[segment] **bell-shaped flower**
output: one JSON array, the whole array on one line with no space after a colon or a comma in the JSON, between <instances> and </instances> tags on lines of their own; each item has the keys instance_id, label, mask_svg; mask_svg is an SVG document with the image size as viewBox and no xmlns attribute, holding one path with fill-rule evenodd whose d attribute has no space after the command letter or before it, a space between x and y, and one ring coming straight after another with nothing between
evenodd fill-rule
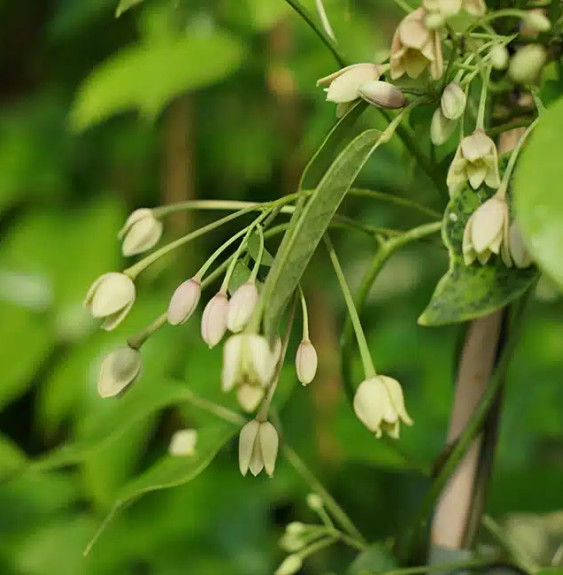
<instances>
[{"instance_id":1,"label":"bell-shaped flower","mask_svg":"<svg viewBox=\"0 0 563 575\"><path fill-rule=\"evenodd\" d=\"M239 441L239 465L242 476L246 476L248 469L256 477L264 468L266 472L270 477L274 474L279 444L279 439L278 434L274 426L269 421L262 421L252 420L245 425L240 432Z\"/></svg>"},{"instance_id":2,"label":"bell-shaped flower","mask_svg":"<svg viewBox=\"0 0 563 575\"><path fill-rule=\"evenodd\" d=\"M118 234L118 238L122 241L122 252L124 256L130 256L142 253L149 250L156 245L162 236L163 226L162 222L154 216L153 210L144 208L133 211Z\"/></svg>"},{"instance_id":3,"label":"bell-shaped flower","mask_svg":"<svg viewBox=\"0 0 563 575\"><path fill-rule=\"evenodd\" d=\"M476 129L472 134L464 138L458 147L447 176L447 184L451 195L455 192L468 180L473 189L478 189L483 183L492 188L498 188L500 183L497 148L492 139L482 130Z\"/></svg>"},{"instance_id":4,"label":"bell-shaped flower","mask_svg":"<svg viewBox=\"0 0 563 575\"><path fill-rule=\"evenodd\" d=\"M508 233L509 211L506 201L496 194L480 206L471 216L467 222L464 232L462 246L464 261L466 265L471 265L476 259L482 264L486 264L492 254L499 254L504 241L505 246L508 241ZM510 260L504 259L506 264L510 266Z\"/></svg>"},{"instance_id":5,"label":"bell-shaped flower","mask_svg":"<svg viewBox=\"0 0 563 575\"><path fill-rule=\"evenodd\" d=\"M392 41L390 62L392 79L397 79L406 74L412 78L416 78L428 67L433 79L438 79L442 77L444 65L441 39L439 30L430 30L425 21L427 13L424 8L418 8L403 19L396 30Z\"/></svg>"},{"instance_id":6,"label":"bell-shaped flower","mask_svg":"<svg viewBox=\"0 0 563 575\"><path fill-rule=\"evenodd\" d=\"M317 86L329 86L326 88L327 96L327 101L342 104L352 102L360 97L359 90L362 85L375 80L379 79L381 72L380 66L372 63L359 63L344 68L336 72L317 81Z\"/></svg>"},{"instance_id":7,"label":"bell-shaped flower","mask_svg":"<svg viewBox=\"0 0 563 575\"><path fill-rule=\"evenodd\" d=\"M252 315L259 298L258 290L254 282L248 281L240 286L235 292L229 301L227 317L227 327L232 333L237 333L243 330L246 326Z\"/></svg>"},{"instance_id":8,"label":"bell-shaped flower","mask_svg":"<svg viewBox=\"0 0 563 575\"><path fill-rule=\"evenodd\" d=\"M223 351L222 382L222 390L227 392L236 387L247 385L266 388L270 383L275 371L275 359L266 338L253 333L245 333L232 336L226 341Z\"/></svg>"},{"instance_id":9,"label":"bell-shaped flower","mask_svg":"<svg viewBox=\"0 0 563 575\"><path fill-rule=\"evenodd\" d=\"M88 292L84 301L84 305L91 313L94 318L104 318L102 328L108 331L112 330L123 320L134 304L136 293L134 282L130 277L123 273L111 272L102 275L93 283Z\"/></svg>"},{"instance_id":10,"label":"bell-shaped flower","mask_svg":"<svg viewBox=\"0 0 563 575\"><path fill-rule=\"evenodd\" d=\"M197 429L183 429L174 433L169 446L169 454L176 457L187 457L195 455L198 435Z\"/></svg>"},{"instance_id":11,"label":"bell-shaped flower","mask_svg":"<svg viewBox=\"0 0 563 575\"><path fill-rule=\"evenodd\" d=\"M312 382L316 374L318 365L318 359L316 350L312 343L308 340L303 340L299 345L296 356L296 370L298 379L303 386L305 386Z\"/></svg>"},{"instance_id":12,"label":"bell-shaped flower","mask_svg":"<svg viewBox=\"0 0 563 575\"><path fill-rule=\"evenodd\" d=\"M116 349L106 356L101 365L99 374L97 387L99 395L103 398L113 397L118 395L136 380L140 376L142 369L142 357L139 351L128 346L124 346Z\"/></svg>"},{"instance_id":13,"label":"bell-shaped flower","mask_svg":"<svg viewBox=\"0 0 563 575\"><path fill-rule=\"evenodd\" d=\"M180 284L173 294L168 307L168 322L172 325L179 325L185 323L194 312L199 302L201 294L201 282L196 278L192 278Z\"/></svg>"},{"instance_id":14,"label":"bell-shaped flower","mask_svg":"<svg viewBox=\"0 0 563 575\"><path fill-rule=\"evenodd\" d=\"M410 425L414 424L406 410L404 403L403 391L399 382L392 378L385 376L376 376L363 381L356 391L353 402L354 409L357 416L364 425L379 438L384 432L394 438L399 438L400 422Z\"/></svg>"},{"instance_id":15,"label":"bell-shaped flower","mask_svg":"<svg viewBox=\"0 0 563 575\"><path fill-rule=\"evenodd\" d=\"M243 411L247 413L251 413L255 412L263 399L265 395L265 388L254 385L244 384L237 387L237 400Z\"/></svg>"},{"instance_id":16,"label":"bell-shaped flower","mask_svg":"<svg viewBox=\"0 0 563 575\"><path fill-rule=\"evenodd\" d=\"M208 303L205 308L203 313L201 325L201 335L206 344L211 348L218 344L223 337L227 329L227 318L229 303L227 295L223 292L218 292Z\"/></svg>"},{"instance_id":17,"label":"bell-shaped flower","mask_svg":"<svg viewBox=\"0 0 563 575\"><path fill-rule=\"evenodd\" d=\"M513 221L509 228L508 240L508 246L509 256L511 260L517 268L522 269L526 268L532 265L533 261L531 256L524 242L519 225L516 221Z\"/></svg>"},{"instance_id":18,"label":"bell-shaped flower","mask_svg":"<svg viewBox=\"0 0 563 575\"><path fill-rule=\"evenodd\" d=\"M359 94L362 99L370 104L382 109L395 109L404 107L408 102L401 90L390 83L376 80L363 84L359 89Z\"/></svg>"}]
</instances>

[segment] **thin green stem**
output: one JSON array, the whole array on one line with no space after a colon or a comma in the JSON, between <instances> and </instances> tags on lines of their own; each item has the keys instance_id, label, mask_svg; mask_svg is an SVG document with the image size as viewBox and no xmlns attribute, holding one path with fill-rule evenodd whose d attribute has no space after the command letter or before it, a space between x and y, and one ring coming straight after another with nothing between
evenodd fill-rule
<instances>
[{"instance_id":1,"label":"thin green stem","mask_svg":"<svg viewBox=\"0 0 563 575\"><path fill-rule=\"evenodd\" d=\"M393 0L396 5L404 11L408 13L412 13L414 9L405 1L407 0Z\"/></svg>"},{"instance_id":2,"label":"thin green stem","mask_svg":"<svg viewBox=\"0 0 563 575\"><path fill-rule=\"evenodd\" d=\"M366 379L375 377L377 375L361 323L352 295L341 266L328 235L324 235L324 239L327 250L332 263L344 297L348 312L350 318L355 332L357 341L361 356Z\"/></svg>"},{"instance_id":3,"label":"thin green stem","mask_svg":"<svg viewBox=\"0 0 563 575\"><path fill-rule=\"evenodd\" d=\"M257 224L257 228L259 239L259 249L252 271L250 276L249 281L253 283L256 281L257 275L260 267L264 252L264 235L263 230L258 221Z\"/></svg>"},{"instance_id":4,"label":"thin green stem","mask_svg":"<svg viewBox=\"0 0 563 575\"><path fill-rule=\"evenodd\" d=\"M131 348L139 350L146 341L150 337L157 331L167 323L168 316L167 311L161 314L152 322L143 329L127 339L127 343Z\"/></svg>"},{"instance_id":5,"label":"thin green stem","mask_svg":"<svg viewBox=\"0 0 563 575\"><path fill-rule=\"evenodd\" d=\"M507 8L509 9L503 9L491 12L481 18L471 25L466 32L467 33L472 32L476 27L483 26L487 23L499 18L512 17L522 19L526 17L528 13L523 10L513 9Z\"/></svg>"},{"instance_id":6,"label":"thin green stem","mask_svg":"<svg viewBox=\"0 0 563 575\"><path fill-rule=\"evenodd\" d=\"M488 91L491 69L490 65L484 73L481 92L478 111L477 121L476 125L476 129L485 131L485 119Z\"/></svg>"},{"instance_id":7,"label":"thin green stem","mask_svg":"<svg viewBox=\"0 0 563 575\"><path fill-rule=\"evenodd\" d=\"M497 565L500 562L489 559L475 559L463 562L427 565L403 568L386 571L381 575L417 575L426 573L432 571L447 573L459 570Z\"/></svg>"},{"instance_id":8,"label":"thin green stem","mask_svg":"<svg viewBox=\"0 0 563 575\"><path fill-rule=\"evenodd\" d=\"M243 250L247 245L248 239L253 230L253 226L249 226L246 231L246 235L239 245L237 249L230 259L226 273L220 288L220 293L227 293L228 287L237 262L240 257Z\"/></svg>"},{"instance_id":9,"label":"thin green stem","mask_svg":"<svg viewBox=\"0 0 563 575\"><path fill-rule=\"evenodd\" d=\"M302 287L299 284L299 291L302 308L303 324L302 341L310 341L309 332L309 325L308 312L306 300Z\"/></svg>"},{"instance_id":10,"label":"thin green stem","mask_svg":"<svg viewBox=\"0 0 563 575\"><path fill-rule=\"evenodd\" d=\"M529 126L532 120L528 119L522 119L517 121L509 122L497 126L486 130L489 137L493 138L505 132L510 130Z\"/></svg>"},{"instance_id":11,"label":"thin green stem","mask_svg":"<svg viewBox=\"0 0 563 575\"><path fill-rule=\"evenodd\" d=\"M438 211L413 201L409 199L382 192L360 188L351 188L348 193L348 195L377 200L394 205L414 210L419 212L422 214L435 218L439 218L443 215Z\"/></svg>"}]
</instances>

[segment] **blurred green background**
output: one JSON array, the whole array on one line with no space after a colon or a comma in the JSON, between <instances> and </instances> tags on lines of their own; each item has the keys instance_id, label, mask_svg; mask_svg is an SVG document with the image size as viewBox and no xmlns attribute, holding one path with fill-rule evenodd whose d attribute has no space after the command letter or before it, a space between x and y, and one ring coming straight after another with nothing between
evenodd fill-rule
<instances>
[{"instance_id":1,"label":"blurred green background","mask_svg":"<svg viewBox=\"0 0 563 575\"><path fill-rule=\"evenodd\" d=\"M96 394L97 370L102 357L165 309L171 293L235 228L221 229L153 267L141 279L134 311L115 333L101 333L80 307L89 284L102 272L122 269L116 232L132 209L191 199L272 199L295 190L302 169L334 122L334 110L315 86L316 79L335 70L331 56L282 0L146 1L115 19L116 0L1 0L0 9L0 575L142 575L271 574L283 556L276 543L288 521L314 521L303 500L310 489L282 458L273 480L239 476L236 441L230 442L204 473L182 487L149 494L120 512L86 559L81 554L125 484L164 455L174 430L202 425L206 417L188 404L158 399L158 391L171 382L233 407L219 392L220 350L207 351L199 336L198 317L179 328L164 327L144 348L144 374L131 392L141 398L133 410L125 399L104 402ZM323 254L318 254L304 280L310 303L312 337L321 357L318 377L310 387L296 389L290 360L283 378L281 420L287 441L303 456L371 540L391 538L410 517L428 484L405 459L374 439L353 416L340 387L338 341L344 310L338 289ZM497 518L509 516L514 537L524 537L541 562L548 563L563 536L563 446L563 302L542 283L527 315L525 332L508 376L496 468L487 510ZM443 446L449 414L458 326L432 330L415 325L448 261L436 241L395 254L375 286L363 317L377 369L402 381L415 426L403 431L400 448L418 463L428 466ZM392 1L326 0L338 39L353 60L381 60L401 14ZM361 184L442 208L435 193L397 143L377 153L361 175ZM403 229L426 220L368 200L348 199L343 208L348 215L371 225ZM351 284L355 287L375 250L375 241L361 234L333 233ZM65 444L82 446L76 464L12 473ZM309 559L306 573L344 572L352 554L340 547ZM169 240L211 220L211 213L188 213L166 220ZM363 125L378 125L380 118L370 110Z\"/></svg>"}]
</instances>

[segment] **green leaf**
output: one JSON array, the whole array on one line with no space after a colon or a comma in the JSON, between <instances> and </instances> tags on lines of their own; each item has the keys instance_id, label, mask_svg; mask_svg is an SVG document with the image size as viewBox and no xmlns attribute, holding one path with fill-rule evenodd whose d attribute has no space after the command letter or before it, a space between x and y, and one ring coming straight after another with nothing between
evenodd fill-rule
<instances>
[{"instance_id":1,"label":"green leaf","mask_svg":"<svg viewBox=\"0 0 563 575\"><path fill-rule=\"evenodd\" d=\"M293 231L286 242L280 247L266 283L265 292L268 296L265 318L266 333L272 334L291 295L296 288L301 277L343 199L359 173L371 155L382 144L381 132L374 130L367 130L354 139L334 161L322 179L301 213Z\"/></svg>"},{"instance_id":2,"label":"green leaf","mask_svg":"<svg viewBox=\"0 0 563 575\"><path fill-rule=\"evenodd\" d=\"M396 559L387 547L382 543L377 542L372 544L359 554L347 570L347 575L373 575L379 573L383 573L398 568L398 563Z\"/></svg>"},{"instance_id":3,"label":"green leaf","mask_svg":"<svg viewBox=\"0 0 563 575\"><path fill-rule=\"evenodd\" d=\"M235 291L244 283L248 280L251 274L251 271L247 264L247 261L243 260L239 260L235 265L232 276L231 276L228 289L230 295L234 294Z\"/></svg>"},{"instance_id":4,"label":"green leaf","mask_svg":"<svg viewBox=\"0 0 563 575\"><path fill-rule=\"evenodd\" d=\"M116 13L115 14L116 18L120 17L122 14L131 8L141 3L144 0L120 0L120 1L116 9Z\"/></svg>"},{"instance_id":5,"label":"green leaf","mask_svg":"<svg viewBox=\"0 0 563 575\"><path fill-rule=\"evenodd\" d=\"M450 268L438 283L430 302L418 321L419 325L434 326L462 322L486 315L506 305L521 295L530 287L537 277L537 270L533 267L522 270L506 267L498 256L493 256L486 265L474 264L466 266L463 260L462 245L464 229L469 218L479 205L478 195L467 186L449 202L444 215L443 240L449 251L450 259Z\"/></svg>"},{"instance_id":6,"label":"green leaf","mask_svg":"<svg viewBox=\"0 0 563 575\"><path fill-rule=\"evenodd\" d=\"M563 180L563 164L560 157L560 151L563 144L563 99L557 101L541 118L531 137L529 144L522 154L515 177L513 188L515 211L528 249L540 267L563 289L563 259L560 254L563 243L563 197L560 184Z\"/></svg>"},{"instance_id":7,"label":"green leaf","mask_svg":"<svg viewBox=\"0 0 563 575\"><path fill-rule=\"evenodd\" d=\"M248 241L248 251L253 260L256 261L259 253L260 245L260 240L258 235L255 231L250 237ZM267 249L264 249L263 254L261 261L261 265L269 267L273 264L274 259Z\"/></svg>"},{"instance_id":8,"label":"green leaf","mask_svg":"<svg viewBox=\"0 0 563 575\"><path fill-rule=\"evenodd\" d=\"M75 130L83 130L117 113L136 109L145 116L152 118L173 98L185 92L200 89L220 81L236 70L241 63L244 55L244 47L239 40L229 35L216 31L207 35L190 34L180 38L165 38L132 46L121 51L97 68L82 84L71 110L70 123Z\"/></svg>"}]
</instances>

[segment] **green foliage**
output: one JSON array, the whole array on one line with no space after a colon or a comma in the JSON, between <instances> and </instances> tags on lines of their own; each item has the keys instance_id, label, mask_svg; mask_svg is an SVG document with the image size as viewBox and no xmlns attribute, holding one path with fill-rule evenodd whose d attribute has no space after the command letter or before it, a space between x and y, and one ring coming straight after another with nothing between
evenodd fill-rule
<instances>
[{"instance_id":1,"label":"green foliage","mask_svg":"<svg viewBox=\"0 0 563 575\"><path fill-rule=\"evenodd\" d=\"M467 185L460 193L456 194L447 207L444 216L443 238L450 254L450 266L448 272L439 282L429 304L418 321L421 325L441 325L465 321L486 315L506 305L524 293L537 278L537 271L533 268L522 270L506 267L499 257L493 256L485 266L477 263L467 267L463 260L462 247L463 235L466 223L471 215L479 205L479 197Z\"/></svg>"},{"instance_id":2,"label":"green foliage","mask_svg":"<svg viewBox=\"0 0 563 575\"><path fill-rule=\"evenodd\" d=\"M375 575L396 569L398 565L397 559L393 555L385 544L381 543L374 543L358 555L347 571L347 575Z\"/></svg>"},{"instance_id":3,"label":"green foliage","mask_svg":"<svg viewBox=\"0 0 563 575\"><path fill-rule=\"evenodd\" d=\"M116 17L119 17L125 12L131 8L141 3L144 0L120 0L118 5L116 9Z\"/></svg>"}]
</instances>

